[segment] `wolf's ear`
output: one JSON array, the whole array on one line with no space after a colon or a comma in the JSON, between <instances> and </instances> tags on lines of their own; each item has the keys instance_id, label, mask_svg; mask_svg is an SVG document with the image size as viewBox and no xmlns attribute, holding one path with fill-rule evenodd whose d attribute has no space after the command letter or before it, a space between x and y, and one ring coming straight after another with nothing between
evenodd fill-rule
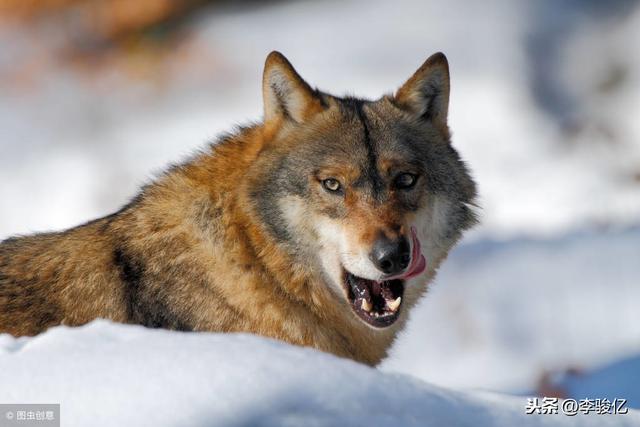
<instances>
[{"instance_id":1,"label":"wolf's ear","mask_svg":"<svg viewBox=\"0 0 640 427\"><path fill-rule=\"evenodd\" d=\"M395 94L395 101L401 107L422 118L441 124L446 125L447 121L448 107L450 86L448 61L443 53L439 52L429 57L424 63L405 83Z\"/></svg>"},{"instance_id":2,"label":"wolf's ear","mask_svg":"<svg viewBox=\"0 0 640 427\"><path fill-rule=\"evenodd\" d=\"M263 75L263 89L264 117L265 123L281 119L288 119L298 123L302 122L322 109L322 102L308 84L302 79L289 62L281 53L274 51L267 56Z\"/></svg>"}]
</instances>

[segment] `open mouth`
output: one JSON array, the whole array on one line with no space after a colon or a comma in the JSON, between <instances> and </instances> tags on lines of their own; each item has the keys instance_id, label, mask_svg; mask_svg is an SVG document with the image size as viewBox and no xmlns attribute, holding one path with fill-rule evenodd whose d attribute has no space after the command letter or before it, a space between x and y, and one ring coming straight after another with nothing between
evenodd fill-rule
<instances>
[{"instance_id":1,"label":"open mouth","mask_svg":"<svg viewBox=\"0 0 640 427\"><path fill-rule=\"evenodd\" d=\"M354 312L364 321L370 325L375 327L382 328L392 325L398 318L404 290L404 281L399 279L384 281L379 282L358 277L345 271L345 280L349 301Z\"/></svg>"},{"instance_id":2,"label":"open mouth","mask_svg":"<svg viewBox=\"0 0 640 427\"><path fill-rule=\"evenodd\" d=\"M426 268L426 261L421 252L421 246L415 228L411 227L411 233L412 247L411 262L404 273L380 281L370 280L356 276L345 270L344 275L344 282L346 286L349 301L354 312L364 321L374 327L382 328L390 326L398 319L405 287L405 280L422 274Z\"/></svg>"}]
</instances>

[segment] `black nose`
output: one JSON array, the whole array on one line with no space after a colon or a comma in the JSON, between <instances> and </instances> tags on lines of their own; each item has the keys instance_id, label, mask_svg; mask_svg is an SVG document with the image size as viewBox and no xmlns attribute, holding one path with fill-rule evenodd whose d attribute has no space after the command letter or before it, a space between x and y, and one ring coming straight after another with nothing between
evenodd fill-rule
<instances>
[{"instance_id":1,"label":"black nose","mask_svg":"<svg viewBox=\"0 0 640 427\"><path fill-rule=\"evenodd\" d=\"M391 240L383 236L377 240L370 255L371 260L379 270L388 275L400 273L406 269L410 261L410 246L407 240L402 237L396 240Z\"/></svg>"}]
</instances>

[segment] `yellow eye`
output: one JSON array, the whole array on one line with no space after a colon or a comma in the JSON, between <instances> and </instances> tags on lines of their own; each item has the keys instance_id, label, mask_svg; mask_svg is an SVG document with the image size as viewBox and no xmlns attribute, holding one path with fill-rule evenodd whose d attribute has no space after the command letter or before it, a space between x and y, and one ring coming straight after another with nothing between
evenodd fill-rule
<instances>
[{"instance_id":1,"label":"yellow eye","mask_svg":"<svg viewBox=\"0 0 640 427\"><path fill-rule=\"evenodd\" d=\"M417 180L417 175L416 175L409 173L402 173L396 177L395 184L397 188L404 189L408 189L414 186Z\"/></svg>"},{"instance_id":2,"label":"yellow eye","mask_svg":"<svg viewBox=\"0 0 640 427\"><path fill-rule=\"evenodd\" d=\"M339 181L333 178L327 178L329 179L322 180L322 184L325 189L330 192L337 192L341 189L341 185Z\"/></svg>"}]
</instances>

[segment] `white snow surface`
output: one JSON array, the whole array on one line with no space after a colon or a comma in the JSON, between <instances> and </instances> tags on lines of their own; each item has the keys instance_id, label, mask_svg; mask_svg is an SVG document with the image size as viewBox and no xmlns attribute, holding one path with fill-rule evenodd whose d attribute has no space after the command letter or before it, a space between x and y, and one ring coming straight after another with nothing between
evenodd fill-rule
<instances>
[{"instance_id":1,"label":"white snow surface","mask_svg":"<svg viewBox=\"0 0 640 427\"><path fill-rule=\"evenodd\" d=\"M426 295L412 313L406 329L393 347L391 357L382 364L385 369L407 373L441 385L507 391L532 389L544 373L570 368L593 369L619 359L640 354L640 285L640 227L621 231L572 233L549 239L480 240L459 245L444 263ZM640 381L639 373L630 370L627 375L636 389ZM588 396L574 394L575 398L602 398L596 392Z\"/></svg>"},{"instance_id":2,"label":"white snow surface","mask_svg":"<svg viewBox=\"0 0 640 427\"><path fill-rule=\"evenodd\" d=\"M62 425L66 427L103 426L330 426L521 426L633 426L640 424L640 412L632 411L625 415L525 415L526 398L502 396L485 392L471 393L442 388L403 375L387 373L310 349L296 347L259 337L248 335L172 332L97 320L81 328L56 327L34 338L14 338L7 335L0 336L0 401L11 403L31 402L60 403Z\"/></svg>"}]
</instances>

